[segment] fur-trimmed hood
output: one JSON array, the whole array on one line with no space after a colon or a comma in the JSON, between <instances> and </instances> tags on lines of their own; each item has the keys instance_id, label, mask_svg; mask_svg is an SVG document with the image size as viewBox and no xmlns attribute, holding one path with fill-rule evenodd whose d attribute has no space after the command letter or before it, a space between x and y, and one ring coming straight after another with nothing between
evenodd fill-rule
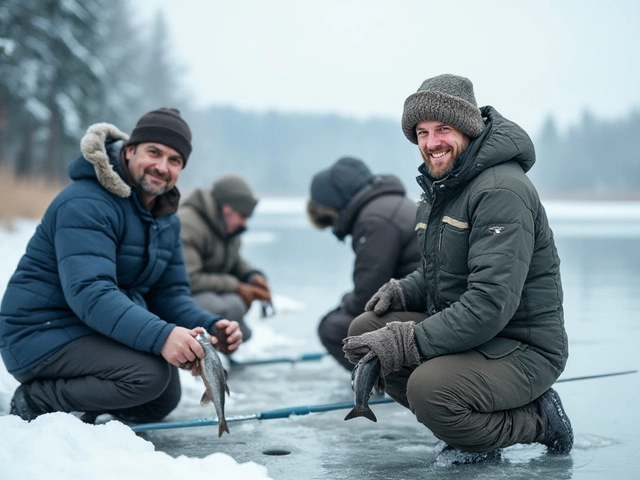
<instances>
[{"instance_id":1,"label":"fur-trimmed hood","mask_svg":"<svg viewBox=\"0 0 640 480\"><path fill-rule=\"evenodd\" d=\"M97 123L88 128L80 143L82 155L72 161L68 168L68 174L73 181L85 178L95 178L108 191L122 198L130 197L132 190L119 173L120 167L119 159L121 150L130 137L113 125L108 123Z\"/></svg>"}]
</instances>

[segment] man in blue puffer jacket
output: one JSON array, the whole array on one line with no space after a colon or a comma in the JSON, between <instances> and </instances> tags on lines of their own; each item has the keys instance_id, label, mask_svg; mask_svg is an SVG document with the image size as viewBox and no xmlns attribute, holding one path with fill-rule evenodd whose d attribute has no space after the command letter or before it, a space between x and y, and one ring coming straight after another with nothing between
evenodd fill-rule
<instances>
[{"instance_id":1,"label":"man in blue puffer jacket","mask_svg":"<svg viewBox=\"0 0 640 480\"><path fill-rule=\"evenodd\" d=\"M0 351L7 370L21 383L11 401L11 412L28 421L48 412L83 412L88 420L104 412L127 421L148 422L160 420L177 406L181 392L177 367L189 367L205 353L194 337L204 328L212 334L212 342L219 351L229 353L237 349L243 339L237 323L212 314L198 307L191 298L180 242L180 224L176 212L180 195L175 184L191 153L191 131L177 109L162 108L149 112L140 118L130 138L110 123L93 124L81 141L82 154L71 163L68 170L73 182L53 200L31 240L6 290L0 310Z\"/></svg>"}]
</instances>

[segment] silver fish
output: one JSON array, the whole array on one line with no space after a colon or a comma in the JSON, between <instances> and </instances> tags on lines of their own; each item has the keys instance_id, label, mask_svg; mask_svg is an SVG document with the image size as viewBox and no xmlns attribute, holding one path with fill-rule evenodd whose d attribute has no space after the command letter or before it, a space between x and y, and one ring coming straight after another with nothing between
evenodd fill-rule
<instances>
[{"instance_id":1,"label":"silver fish","mask_svg":"<svg viewBox=\"0 0 640 480\"><path fill-rule=\"evenodd\" d=\"M377 419L369 406L368 402L374 388L380 391L384 391L385 387L385 381L381 371L380 363L378 357L374 357L366 363L359 362L352 371L352 387L354 394L354 407L344 418L345 421L357 417L364 417L376 423Z\"/></svg>"},{"instance_id":2,"label":"silver fish","mask_svg":"<svg viewBox=\"0 0 640 480\"><path fill-rule=\"evenodd\" d=\"M229 433L228 426L224 415L225 393L230 394L226 380L227 374L215 349L211 342L209 334L205 332L204 334L197 334L196 339L205 350L205 356L194 369L194 374L198 373L202 378L206 388L201 399L201 406L213 401L218 418L219 424L219 437L221 437L223 432Z\"/></svg>"}]
</instances>

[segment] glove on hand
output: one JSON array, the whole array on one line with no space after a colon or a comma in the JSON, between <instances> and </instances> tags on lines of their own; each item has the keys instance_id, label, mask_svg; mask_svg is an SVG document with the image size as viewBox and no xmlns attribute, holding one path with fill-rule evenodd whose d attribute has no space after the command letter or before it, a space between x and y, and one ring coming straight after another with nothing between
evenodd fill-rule
<instances>
[{"instance_id":1,"label":"glove on hand","mask_svg":"<svg viewBox=\"0 0 640 480\"><path fill-rule=\"evenodd\" d=\"M249 307L254 300L270 300L271 297L268 291L256 286L244 283L239 283L237 290L237 292L241 297L246 305Z\"/></svg>"},{"instance_id":2,"label":"glove on hand","mask_svg":"<svg viewBox=\"0 0 640 480\"><path fill-rule=\"evenodd\" d=\"M264 276L260 274L254 274L248 283L249 283L262 289L265 290L270 293L270 288Z\"/></svg>"},{"instance_id":3,"label":"glove on hand","mask_svg":"<svg viewBox=\"0 0 640 480\"><path fill-rule=\"evenodd\" d=\"M357 336L349 336L342 341L345 356L353 365L361 361L367 362L376 355L379 359L382 371L384 375L400 370L404 366L420 365L421 361L414 338L414 322L390 322L383 328Z\"/></svg>"},{"instance_id":4,"label":"glove on hand","mask_svg":"<svg viewBox=\"0 0 640 480\"><path fill-rule=\"evenodd\" d=\"M391 279L390 281L381 286L378 290L365 305L365 311L371 311L373 310L376 315L380 316L389 311L406 311L406 303L402 287L399 281L395 279Z\"/></svg>"}]
</instances>

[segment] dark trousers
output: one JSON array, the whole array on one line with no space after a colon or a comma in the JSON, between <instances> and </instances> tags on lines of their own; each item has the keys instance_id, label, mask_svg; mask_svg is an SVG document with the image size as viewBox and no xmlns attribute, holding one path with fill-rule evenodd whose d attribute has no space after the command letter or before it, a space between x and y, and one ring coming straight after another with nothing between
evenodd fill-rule
<instances>
[{"instance_id":1,"label":"dark trousers","mask_svg":"<svg viewBox=\"0 0 640 480\"><path fill-rule=\"evenodd\" d=\"M108 413L126 421L140 423L159 421L172 411L180 401L181 391L178 369L167 362L163 357L137 351L101 335L92 335L73 341L48 358L27 374L16 376L17 380L27 385L29 395L36 406L44 412L67 412Z\"/></svg>"},{"instance_id":2,"label":"dark trousers","mask_svg":"<svg viewBox=\"0 0 640 480\"><path fill-rule=\"evenodd\" d=\"M463 451L480 452L506 447L518 443L534 443L543 437L545 426L545 417L534 400L554 383L557 373L543 370L539 373L546 378L536 383L544 386L533 388L521 365L532 363L531 356L539 355L529 349L524 348L497 359L490 359L475 350L433 358L414 368L405 367L386 377L387 386L386 391L394 400L411 410L419 421L441 440ZM425 319L424 313L406 312L391 312L379 317L370 311L355 318L349 329L349 335L358 335L381 328L387 323L393 321L413 321L417 323Z\"/></svg>"},{"instance_id":3,"label":"dark trousers","mask_svg":"<svg viewBox=\"0 0 640 480\"><path fill-rule=\"evenodd\" d=\"M351 371L355 367L344 356L342 349L342 341L348 334L349 327L354 318L354 316L338 308L326 314L322 319L318 327L318 333L320 340L331 356L337 360L346 370Z\"/></svg>"}]
</instances>

